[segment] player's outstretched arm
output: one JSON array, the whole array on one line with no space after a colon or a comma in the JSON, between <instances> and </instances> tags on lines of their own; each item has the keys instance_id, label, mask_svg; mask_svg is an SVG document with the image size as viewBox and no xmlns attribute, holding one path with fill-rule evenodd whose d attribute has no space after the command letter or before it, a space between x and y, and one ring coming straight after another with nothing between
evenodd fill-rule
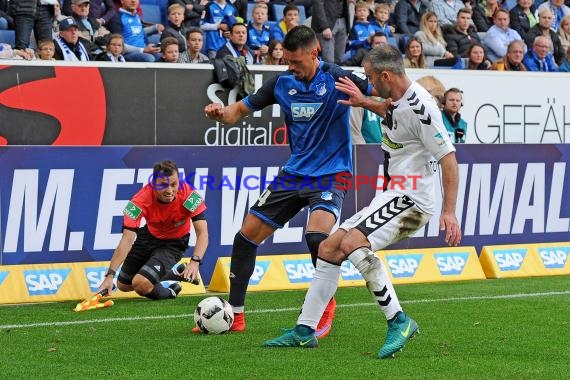
<instances>
[{"instance_id":1,"label":"player's outstretched arm","mask_svg":"<svg viewBox=\"0 0 570 380\"><path fill-rule=\"evenodd\" d=\"M196 233L196 241L193 253L194 256L204 257L208 245L209 239L207 221L205 220L198 220L193 222L193 226ZM186 268L181 276L188 280L193 280L198 277L199 269L199 263L195 261L190 261Z\"/></svg>"},{"instance_id":2,"label":"player's outstretched arm","mask_svg":"<svg viewBox=\"0 0 570 380\"><path fill-rule=\"evenodd\" d=\"M354 107L362 107L384 117L388 108L391 103L391 99L381 102L369 97L365 96L356 85L353 81L346 77L341 77L335 85L336 89L349 96L348 100L339 100L337 103ZM372 95L377 95L374 89Z\"/></svg>"},{"instance_id":3,"label":"player's outstretched arm","mask_svg":"<svg viewBox=\"0 0 570 380\"><path fill-rule=\"evenodd\" d=\"M219 103L213 103L206 105L204 111L207 118L226 124L233 124L242 118L246 116L252 112L242 101L240 101L230 105L226 107Z\"/></svg>"},{"instance_id":4,"label":"player's outstretched arm","mask_svg":"<svg viewBox=\"0 0 570 380\"><path fill-rule=\"evenodd\" d=\"M137 235L133 230L123 229L122 237L111 259L107 273L110 275L106 275L102 283L97 291L97 293L107 288L108 294L111 294L113 287L113 283L114 275L129 253Z\"/></svg>"},{"instance_id":5,"label":"player's outstretched arm","mask_svg":"<svg viewBox=\"0 0 570 380\"><path fill-rule=\"evenodd\" d=\"M441 158L439 162L441 166L444 195L443 196L443 209L440 218L440 230L445 231L445 242L450 246L456 246L460 243L462 235L460 227L456 217L456 203L458 191L459 177L459 173L455 152L451 152Z\"/></svg>"}]
</instances>

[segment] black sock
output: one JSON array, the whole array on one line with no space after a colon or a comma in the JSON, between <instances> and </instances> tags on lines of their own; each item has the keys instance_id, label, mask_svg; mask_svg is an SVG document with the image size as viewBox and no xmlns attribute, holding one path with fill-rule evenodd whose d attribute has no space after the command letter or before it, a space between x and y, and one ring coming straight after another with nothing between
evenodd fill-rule
<instances>
[{"instance_id":1,"label":"black sock","mask_svg":"<svg viewBox=\"0 0 570 380\"><path fill-rule=\"evenodd\" d=\"M157 300L171 298L176 298L173 295L172 291L168 288L163 287L159 282L158 284L156 284L151 292L145 295L148 298L153 300Z\"/></svg>"},{"instance_id":2,"label":"black sock","mask_svg":"<svg viewBox=\"0 0 570 380\"><path fill-rule=\"evenodd\" d=\"M311 255L311 259L314 267L316 268L316 262L318 255L318 249L321 242L325 240L329 235L321 232L307 232L305 235L306 242Z\"/></svg>"},{"instance_id":3,"label":"black sock","mask_svg":"<svg viewBox=\"0 0 570 380\"><path fill-rule=\"evenodd\" d=\"M230 270L230 284L229 303L235 307L240 307L244 305L248 284L250 278L255 268L256 251L258 246L254 243L248 240L239 231L235 236L232 251Z\"/></svg>"}]
</instances>

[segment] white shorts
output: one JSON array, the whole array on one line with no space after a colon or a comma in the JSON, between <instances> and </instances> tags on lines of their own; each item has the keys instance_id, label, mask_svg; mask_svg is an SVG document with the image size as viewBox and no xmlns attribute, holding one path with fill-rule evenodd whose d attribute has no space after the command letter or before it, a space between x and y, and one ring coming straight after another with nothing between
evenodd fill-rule
<instances>
[{"instance_id":1,"label":"white shorts","mask_svg":"<svg viewBox=\"0 0 570 380\"><path fill-rule=\"evenodd\" d=\"M374 251L381 249L411 236L428 222L432 215L426 213L420 210L410 198L400 193L393 191L387 191L378 195L372 200L370 204L342 223L339 228L348 231L355 228L363 233L371 244L371 249Z\"/></svg>"}]
</instances>

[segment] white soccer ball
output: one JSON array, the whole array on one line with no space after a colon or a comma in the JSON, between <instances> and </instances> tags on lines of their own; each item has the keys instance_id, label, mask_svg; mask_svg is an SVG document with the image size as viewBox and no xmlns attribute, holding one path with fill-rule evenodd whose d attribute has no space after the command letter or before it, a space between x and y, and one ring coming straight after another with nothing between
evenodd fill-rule
<instances>
[{"instance_id":1,"label":"white soccer ball","mask_svg":"<svg viewBox=\"0 0 570 380\"><path fill-rule=\"evenodd\" d=\"M233 323L234 317L233 311L231 305L225 300L219 297L209 297L202 300L197 306L194 313L194 319L196 324L200 329L203 332L207 334L221 334L227 332Z\"/></svg>"}]
</instances>

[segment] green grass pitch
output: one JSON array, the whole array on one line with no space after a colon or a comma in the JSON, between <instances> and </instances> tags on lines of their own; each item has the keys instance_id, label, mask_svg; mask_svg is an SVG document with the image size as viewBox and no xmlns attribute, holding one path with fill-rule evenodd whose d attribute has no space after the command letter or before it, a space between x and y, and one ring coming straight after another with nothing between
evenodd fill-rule
<instances>
[{"instance_id":1,"label":"green grass pitch","mask_svg":"<svg viewBox=\"0 0 570 380\"><path fill-rule=\"evenodd\" d=\"M206 335L191 334L193 308L205 295L155 302L144 299L117 300L114 307L80 313L71 312L75 302L0 307L0 376L5 379L77 379L81 378L130 379L436 379L560 379L570 378L570 276L492 280L431 284L400 285L396 287L404 308L420 324L420 332L395 359L378 360L376 354L385 336L387 324L365 288L340 288L336 295L339 306L332 333L314 349L269 349L261 347L261 343L280 334L280 328L293 326L306 291L261 292L250 293L247 300L247 330L244 334Z\"/></svg>"}]
</instances>

